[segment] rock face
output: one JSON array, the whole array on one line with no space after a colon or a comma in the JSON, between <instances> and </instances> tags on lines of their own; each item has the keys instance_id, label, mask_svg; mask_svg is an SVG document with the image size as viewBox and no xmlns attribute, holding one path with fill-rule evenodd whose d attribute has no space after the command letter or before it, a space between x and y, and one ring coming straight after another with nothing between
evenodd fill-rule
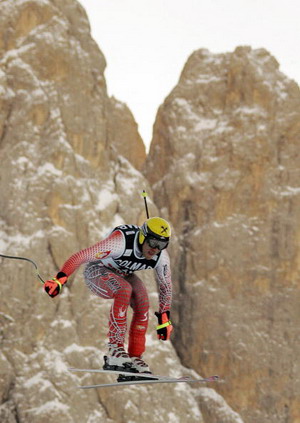
<instances>
[{"instance_id":1,"label":"rock face","mask_svg":"<svg viewBox=\"0 0 300 423\"><path fill-rule=\"evenodd\" d=\"M140 195L142 187L151 192L148 182L122 154L122 147L113 144L110 129L112 125L112 100L108 98L104 76L105 61L102 53L91 38L89 25L84 11L76 1L18 0L1 2L0 9L0 157L1 161L0 176L0 253L29 257L38 263L40 272L45 279L53 276L70 254L94 243L105 235L109 229L123 222L140 223L145 219L143 202ZM36 279L33 266L23 261L0 259L1 269L0 300L1 342L0 365L0 423L52 423L145 421L162 422L185 418L190 422L203 422L199 407L189 387L170 388L170 395L163 385L155 389L149 388L81 391L76 387L81 384L99 381L98 376L70 374L68 367L100 367L106 347L107 317L111 303L92 296L84 285L81 271L74 275L59 297L52 300L42 291L42 286ZM146 358L155 370L172 374L172 367L182 372L178 358L170 343L161 347L155 335L155 323L151 320ZM118 118L127 122L126 136L133 145L138 136L134 121L129 123L128 112L119 111ZM149 287L152 310L158 309L156 287L151 274L143 276ZM129 159L134 163L136 159L134 152ZM152 401L144 401L150 395Z\"/></svg>"},{"instance_id":2,"label":"rock face","mask_svg":"<svg viewBox=\"0 0 300 423\"><path fill-rule=\"evenodd\" d=\"M81 270L73 276L59 297L52 300L44 293L31 264L23 261L1 259L0 310L0 421L4 423L143 422L235 423L276 421L294 423L299 420L297 401L299 390L296 380L299 369L297 334L299 319L299 282L296 275L299 265L299 163L299 89L280 73L276 61L265 51L240 48L232 54L214 56L203 50L194 53L184 69L180 82L161 107L156 121L154 139L145 173L148 180L139 171L145 153L133 116L126 106L107 95L104 73L105 59L90 35L90 28L84 9L74 0L3 0L0 5L0 253L29 257L36 261L43 278L52 277L70 254L99 240L114 226L123 222L140 223L146 218L140 189L146 188L152 198L150 183L154 186L156 203L149 203L151 216L159 212L173 222L175 234L171 249L175 281L174 311L176 352L170 343L159 343L155 335L155 321L151 318L145 358L155 371L175 376L189 371L182 367L177 352L185 365L201 374L219 373L228 380L215 391L213 387L165 386L83 391L76 389L79 384L99 382L99 376L70 374L68 367L100 367L106 346L107 319L110 303L91 295L84 285ZM148 285L152 311L157 310L157 290L151 273L145 272L142 277Z\"/></svg>"},{"instance_id":3,"label":"rock face","mask_svg":"<svg viewBox=\"0 0 300 423\"><path fill-rule=\"evenodd\" d=\"M212 54L206 50L195 51L186 63L178 84L159 109L154 129L154 135L144 174L153 186L155 203L173 223L177 237L173 245L174 280L176 287L173 318L176 328L174 344L183 364L190 366L202 374L217 373L225 377L227 383L218 386L218 390L233 409L241 415L245 422L265 423L270 421L295 423L300 421L300 388L297 375L300 371L299 323L300 211L300 95L298 85L280 72L277 61L264 49L253 50L249 47L239 47L231 54ZM203 410L205 400L198 398Z\"/></svg>"},{"instance_id":4,"label":"rock face","mask_svg":"<svg viewBox=\"0 0 300 423\"><path fill-rule=\"evenodd\" d=\"M145 146L139 133L137 125L131 112L127 106L113 97L110 98L108 113L108 134L109 144L114 146L118 154L120 154L130 161L136 169L141 170L144 164L146 157L146 153Z\"/></svg>"}]
</instances>

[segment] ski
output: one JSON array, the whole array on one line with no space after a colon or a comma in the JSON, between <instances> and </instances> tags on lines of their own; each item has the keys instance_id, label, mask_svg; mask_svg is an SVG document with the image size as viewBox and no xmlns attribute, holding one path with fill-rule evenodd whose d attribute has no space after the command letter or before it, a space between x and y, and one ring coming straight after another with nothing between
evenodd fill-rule
<instances>
[{"instance_id":1,"label":"ski","mask_svg":"<svg viewBox=\"0 0 300 423\"><path fill-rule=\"evenodd\" d=\"M188 377L179 378L153 379L136 380L120 382L109 383L90 385L79 386L80 389L103 388L127 385L149 384L168 383L204 383L213 382L219 380L219 376L212 376L207 378L197 379L192 379Z\"/></svg>"},{"instance_id":2,"label":"ski","mask_svg":"<svg viewBox=\"0 0 300 423\"><path fill-rule=\"evenodd\" d=\"M183 376L177 378L159 375L143 373L138 373L126 371L118 370L91 369L78 368L70 368L67 370L74 372L80 372L110 374L116 374L120 376L129 377L133 380L126 380L117 382L109 383L104 383L100 384L79 386L79 388L84 389L98 388L107 387L126 385L147 384L162 383L203 383L214 382L219 380L219 376L216 375L205 378L198 379L194 379L189 376Z\"/></svg>"},{"instance_id":3,"label":"ski","mask_svg":"<svg viewBox=\"0 0 300 423\"><path fill-rule=\"evenodd\" d=\"M219 376L211 376L206 378L198 379L193 379L189 376L185 376L177 378L148 374L137 373L125 371L115 370L93 369L87 369L69 368L70 371L77 372L81 372L98 373L117 374L126 377L132 377L132 380L126 380L117 382L109 383L104 383L100 384L79 386L80 389L102 388L107 387L111 387L125 385L150 384L165 383L202 383L213 382L219 380Z\"/></svg>"},{"instance_id":4,"label":"ski","mask_svg":"<svg viewBox=\"0 0 300 423\"><path fill-rule=\"evenodd\" d=\"M74 372L82 372L93 373L114 374L132 377L140 377L148 379L156 379L154 380L161 379L172 379L174 378L170 377L145 373L141 373L133 372L118 370L114 370L94 369L90 369L74 368L70 368L67 370ZM189 378L188 376L185 378Z\"/></svg>"}]
</instances>

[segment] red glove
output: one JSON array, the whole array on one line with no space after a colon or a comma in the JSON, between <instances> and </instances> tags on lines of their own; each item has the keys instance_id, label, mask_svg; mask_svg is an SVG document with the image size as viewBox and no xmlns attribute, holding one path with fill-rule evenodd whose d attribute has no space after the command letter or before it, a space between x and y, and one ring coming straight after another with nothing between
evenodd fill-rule
<instances>
[{"instance_id":1,"label":"red glove","mask_svg":"<svg viewBox=\"0 0 300 423\"><path fill-rule=\"evenodd\" d=\"M168 311L161 313L155 312L156 317L157 315L159 325L156 327L158 340L159 339L166 341L164 340L169 340L173 328L172 324L170 320L170 311Z\"/></svg>"},{"instance_id":2,"label":"red glove","mask_svg":"<svg viewBox=\"0 0 300 423\"><path fill-rule=\"evenodd\" d=\"M47 280L44 284L44 289L49 296L53 298L58 295L61 291L63 286L67 281L68 279L66 274L62 272L59 272L56 276L56 277L50 280Z\"/></svg>"}]
</instances>

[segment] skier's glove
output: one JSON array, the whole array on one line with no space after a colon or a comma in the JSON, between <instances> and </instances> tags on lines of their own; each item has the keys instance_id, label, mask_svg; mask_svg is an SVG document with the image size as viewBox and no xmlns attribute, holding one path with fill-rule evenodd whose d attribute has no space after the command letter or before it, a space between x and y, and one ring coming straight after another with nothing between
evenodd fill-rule
<instances>
[{"instance_id":1,"label":"skier's glove","mask_svg":"<svg viewBox=\"0 0 300 423\"><path fill-rule=\"evenodd\" d=\"M62 272L59 272L56 276L56 277L50 280L47 280L44 284L44 289L49 296L53 298L54 297L58 295L61 291L63 286L67 281L67 279L68 279L66 274Z\"/></svg>"},{"instance_id":2,"label":"skier's glove","mask_svg":"<svg viewBox=\"0 0 300 423\"><path fill-rule=\"evenodd\" d=\"M170 320L170 311L168 311L161 313L155 312L156 317L157 316L159 325L156 327L158 339L163 340L169 340L173 328L172 324Z\"/></svg>"}]
</instances>

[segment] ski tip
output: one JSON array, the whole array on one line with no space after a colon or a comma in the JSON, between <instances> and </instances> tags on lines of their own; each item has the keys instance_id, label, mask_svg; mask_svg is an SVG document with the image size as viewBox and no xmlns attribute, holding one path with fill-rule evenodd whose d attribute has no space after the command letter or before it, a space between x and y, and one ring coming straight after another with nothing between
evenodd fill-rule
<instances>
[{"instance_id":1,"label":"ski tip","mask_svg":"<svg viewBox=\"0 0 300 423\"><path fill-rule=\"evenodd\" d=\"M208 378L208 379L212 381L216 381L220 379L221 378L217 375L215 375Z\"/></svg>"}]
</instances>

